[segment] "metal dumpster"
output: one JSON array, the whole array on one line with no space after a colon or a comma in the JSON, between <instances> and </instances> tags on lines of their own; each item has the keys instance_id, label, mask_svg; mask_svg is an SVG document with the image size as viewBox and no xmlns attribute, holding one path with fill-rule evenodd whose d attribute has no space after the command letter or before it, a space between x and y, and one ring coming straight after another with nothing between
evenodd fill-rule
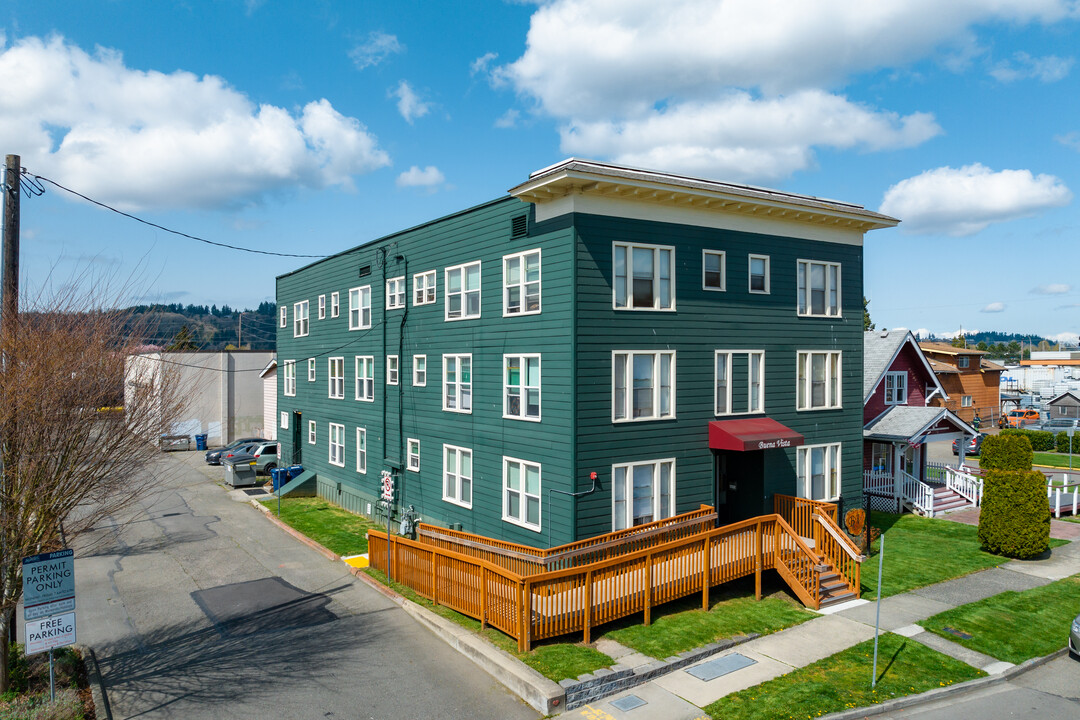
<instances>
[{"instance_id":1,"label":"metal dumpster","mask_svg":"<svg viewBox=\"0 0 1080 720\"><path fill-rule=\"evenodd\" d=\"M226 459L223 463L225 470L225 482L232 487L245 487L259 484L256 471L257 462L253 456L247 455L240 455Z\"/></svg>"}]
</instances>

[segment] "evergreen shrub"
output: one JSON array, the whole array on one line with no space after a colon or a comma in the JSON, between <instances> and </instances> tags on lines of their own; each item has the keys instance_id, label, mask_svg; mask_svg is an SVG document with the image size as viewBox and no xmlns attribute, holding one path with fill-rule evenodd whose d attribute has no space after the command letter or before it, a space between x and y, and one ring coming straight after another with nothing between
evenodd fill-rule
<instances>
[{"instance_id":1,"label":"evergreen shrub","mask_svg":"<svg viewBox=\"0 0 1080 720\"><path fill-rule=\"evenodd\" d=\"M1061 453L1069 453L1069 438L1066 432L1062 431L1058 433L1056 440L1057 451ZM1080 452L1080 431L1074 434L1072 441L1072 452L1075 454Z\"/></svg>"},{"instance_id":2,"label":"evergreen shrub","mask_svg":"<svg viewBox=\"0 0 1080 720\"><path fill-rule=\"evenodd\" d=\"M990 435L985 438L981 448L979 462L981 468L988 470L1030 470L1033 462L1033 449L1031 440L1020 431L1006 430L996 436Z\"/></svg>"},{"instance_id":3,"label":"evergreen shrub","mask_svg":"<svg viewBox=\"0 0 1080 720\"><path fill-rule=\"evenodd\" d=\"M1023 436L1029 439L1032 449L1037 452L1049 452L1055 450L1056 440L1054 433L1047 431L1013 428L1009 428L1002 431L1000 435L1013 436Z\"/></svg>"},{"instance_id":4,"label":"evergreen shrub","mask_svg":"<svg viewBox=\"0 0 1080 720\"><path fill-rule=\"evenodd\" d=\"M1030 559L1038 556L1048 549L1051 515L1046 496L1046 481L1041 472L1028 470L989 470L983 478L984 484L983 500L978 529L978 537L983 550L994 554L1020 559Z\"/></svg>"}]
</instances>

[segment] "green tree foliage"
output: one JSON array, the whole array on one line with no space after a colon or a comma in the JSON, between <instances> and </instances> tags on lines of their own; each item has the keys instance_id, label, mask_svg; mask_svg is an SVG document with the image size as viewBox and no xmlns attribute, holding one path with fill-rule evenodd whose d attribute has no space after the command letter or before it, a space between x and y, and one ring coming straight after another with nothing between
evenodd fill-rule
<instances>
[{"instance_id":1,"label":"green tree foliage","mask_svg":"<svg viewBox=\"0 0 1080 720\"><path fill-rule=\"evenodd\" d=\"M863 318L864 324L864 331L869 331L875 329L875 324L871 320L870 315L868 309L868 299L864 296L863 300L864 312Z\"/></svg>"},{"instance_id":2,"label":"green tree foliage","mask_svg":"<svg viewBox=\"0 0 1080 720\"><path fill-rule=\"evenodd\" d=\"M990 435L985 438L980 453L980 467L987 470L1030 470L1033 462L1033 453L1031 441L1021 430L1009 429L996 436Z\"/></svg>"},{"instance_id":3,"label":"green tree foliage","mask_svg":"<svg viewBox=\"0 0 1080 720\"><path fill-rule=\"evenodd\" d=\"M976 346L978 350L983 351L985 351L984 352L988 350L988 346L986 342L984 341L979 341Z\"/></svg>"},{"instance_id":4,"label":"green tree foliage","mask_svg":"<svg viewBox=\"0 0 1080 720\"><path fill-rule=\"evenodd\" d=\"M1056 440L1054 434L1048 431L1035 430L1024 428L1007 428L1001 432L1001 436L1022 436L1028 439L1032 450L1039 452L1049 452L1055 450ZM1026 468L1005 468L1008 469L1025 469L1030 468L1030 461ZM983 467L989 467L984 464L979 464Z\"/></svg>"},{"instance_id":5,"label":"green tree foliage","mask_svg":"<svg viewBox=\"0 0 1080 720\"><path fill-rule=\"evenodd\" d=\"M953 347L962 348L966 348L966 338L963 334L958 334L952 339L951 344Z\"/></svg>"},{"instance_id":6,"label":"green tree foliage","mask_svg":"<svg viewBox=\"0 0 1080 720\"><path fill-rule=\"evenodd\" d=\"M1021 559L1029 559L1039 556L1049 548L1050 511L1046 496L1046 481L1041 472L1028 470L991 470L984 476L984 492L978 532L979 540L983 550L999 555Z\"/></svg>"},{"instance_id":7,"label":"green tree foliage","mask_svg":"<svg viewBox=\"0 0 1080 720\"><path fill-rule=\"evenodd\" d=\"M191 351L198 350L198 346L193 337L187 325L183 325L172 341L165 349L169 351Z\"/></svg>"}]
</instances>

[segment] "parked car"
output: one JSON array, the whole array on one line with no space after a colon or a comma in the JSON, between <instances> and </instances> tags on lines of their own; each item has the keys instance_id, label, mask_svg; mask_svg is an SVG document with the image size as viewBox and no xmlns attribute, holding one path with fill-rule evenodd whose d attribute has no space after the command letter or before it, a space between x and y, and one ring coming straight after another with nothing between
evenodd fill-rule
<instances>
[{"instance_id":1,"label":"parked car","mask_svg":"<svg viewBox=\"0 0 1080 720\"><path fill-rule=\"evenodd\" d=\"M1080 614L1072 622L1069 640L1069 650L1070 656L1080 661Z\"/></svg>"},{"instance_id":2,"label":"parked car","mask_svg":"<svg viewBox=\"0 0 1080 720\"><path fill-rule=\"evenodd\" d=\"M1042 419L1040 412L1031 408L1010 411L1007 416L1007 426L1014 428L1021 428L1030 426L1039 423Z\"/></svg>"},{"instance_id":3,"label":"parked car","mask_svg":"<svg viewBox=\"0 0 1080 720\"><path fill-rule=\"evenodd\" d=\"M237 440L224 447L216 448L208 450L205 455L205 461L209 464L220 464L222 453L231 451L242 446L246 446L258 442L267 442L266 438L252 438L250 437Z\"/></svg>"},{"instance_id":4,"label":"parked car","mask_svg":"<svg viewBox=\"0 0 1080 720\"><path fill-rule=\"evenodd\" d=\"M1057 433L1071 428L1075 429L1080 427L1080 421L1074 418L1054 418L1046 421L1038 425L1035 429Z\"/></svg>"},{"instance_id":5,"label":"parked car","mask_svg":"<svg viewBox=\"0 0 1080 720\"><path fill-rule=\"evenodd\" d=\"M965 456L976 456L980 454L983 441L987 435L984 433L980 433L969 439L965 452ZM952 444L952 453L959 456L959 440L954 440Z\"/></svg>"}]
</instances>

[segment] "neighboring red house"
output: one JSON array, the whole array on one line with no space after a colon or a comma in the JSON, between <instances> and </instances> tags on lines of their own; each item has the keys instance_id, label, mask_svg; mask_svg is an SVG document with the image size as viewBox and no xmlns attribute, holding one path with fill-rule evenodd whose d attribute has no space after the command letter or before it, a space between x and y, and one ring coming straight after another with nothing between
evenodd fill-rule
<instances>
[{"instance_id":1,"label":"neighboring red house","mask_svg":"<svg viewBox=\"0 0 1080 720\"><path fill-rule=\"evenodd\" d=\"M970 504L977 499L971 489L946 482L944 470L936 469L928 473L925 443L935 441L966 440L976 434L976 430L947 408L933 405L937 401L948 402L949 398L927 358L910 332L871 331L864 334L864 489L874 507L895 512L907 508L920 513L930 515Z\"/></svg>"},{"instance_id":2,"label":"neighboring red house","mask_svg":"<svg viewBox=\"0 0 1080 720\"><path fill-rule=\"evenodd\" d=\"M934 404L949 409L966 422L973 422L977 414L983 427L996 424L1000 413L1000 377L1003 367L987 360L983 356L987 353L971 348L961 348L938 342L920 342L919 346L930 361L941 385L948 398L934 398Z\"/></svg>"}]
</instances>

